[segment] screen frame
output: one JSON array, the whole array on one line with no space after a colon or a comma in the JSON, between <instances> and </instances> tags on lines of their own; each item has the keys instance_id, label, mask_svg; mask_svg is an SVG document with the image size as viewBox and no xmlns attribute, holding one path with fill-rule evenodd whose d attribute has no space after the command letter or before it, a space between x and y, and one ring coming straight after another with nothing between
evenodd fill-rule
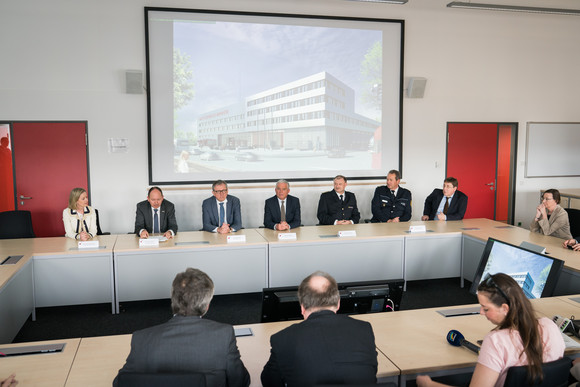
<instances>
[{"instance_id":1,"label":"screen frame","mask_svg":"<svg viewBox=\"0 0 580 387\"><path fill-rule=\"evenodd\" d=\"M404 85L405 20L400 19L355 17L339 16L297 14L285 13L255 12L248 12L238 11L159 7L144 7L145 31L145 41L146 69L145 73L147 108L148 161L148 179L150 185L196 185L212 183L216 178L208 178L204 180L176 181L154 180L153 173L153 165L151 103L151 92L149 86L151 81L150 66L149 17L149 12L176 12L227 15L234 15L258 17L268 17L302 19L312 19L382 23L390 23L399 24L400 28L399 78L398 113L398 170L402 176L403 138L403 113ZM246 178L242 179L228 179L228 183L253 183L276 182L278 178ZM327 181L331 176L300 177L296 178L289 176L284 179L290 181ZM385 174L375 175L353 176L348 180L370 180L383 179Z\"/></svg>"},{"instance_id":2,"label":"screen frame","mask_svg":"<svg viewBox=\"0 0 580 387\"><path fill-rule=\"evenodd\" d=\"M550 271L546 280L546 284L539 298L549 297L552 296L564 265L564 261L546 254L541 254L525 248L497 239L489 237L483 252L470 289L470 293L476 295L478 287L480 283L491 252L495 243L497 242L515 249L522 250L531 254L538 255L542 257L553 261Z\"/></svg>"}]
</instances>

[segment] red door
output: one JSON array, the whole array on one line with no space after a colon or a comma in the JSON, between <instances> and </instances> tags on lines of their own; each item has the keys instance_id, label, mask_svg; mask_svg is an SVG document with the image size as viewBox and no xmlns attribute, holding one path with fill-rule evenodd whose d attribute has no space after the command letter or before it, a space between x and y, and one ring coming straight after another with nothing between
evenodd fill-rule
<instances>
[{"instance_id":1,"label":"red door","mask_svg":"<svg viewBox=\"0 0 580 387\"><path fill-rule=\"evenodd\" d=\"M86 122L13 122L12 147L14 158L16 192L17 196L17 209L31 211L34 231L37 237L64 236L64 229L62 218L62 210L67 207L69 194L72 188L81 187L88 190L88 176L86 134Z\"/></svg>"},{"instance_id":2,"label":"red door","mask_svg":"<svg viewBox=\"0 0 580 387\"><path fill-rule=\"evenodd\" d=\"M498 139L498 124L449 123L448 128L447 165L447 176L452 176L458 179L458 189L468 195L468 205L465 218L483 218L494 219L497 153Z\"/></svg>"},{"instance_id":3,"label":"red door","mask_svg":"<svg viewBox=\"0 0 580 387\"><path fill-rule=\"evenodd\" d=\"M15 210L14 197L13 168L10 128L10 124L0 124L0 212Z\"/></svg>"}]
</instances>

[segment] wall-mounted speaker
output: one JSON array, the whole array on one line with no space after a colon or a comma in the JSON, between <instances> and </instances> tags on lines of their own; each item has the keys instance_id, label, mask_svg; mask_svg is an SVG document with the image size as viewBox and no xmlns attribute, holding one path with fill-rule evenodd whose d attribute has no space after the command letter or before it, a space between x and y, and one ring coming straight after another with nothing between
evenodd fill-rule
<instances>
[{"instance_id":1,"label":"wall-mounted speaker","mask_svg":"<svg viewBox=\"0 0 580 387\"><path fill-rule=\"evenodd\" d=\"M143 71L139 70L125 70L125 79L126 93L131 94L143 94Z\"/></svg>"},{"instance_id":2,"label":"wall-mounted speaker","mask_svg":"<svg viewBox=\"0 0 580 387\"><path fill-rule=\"evenodd\" d=\"M420 77L413 77L409 79L407 91L407 98L423 98L425 90L427 79Z\"/></svg>"}]
</instances>

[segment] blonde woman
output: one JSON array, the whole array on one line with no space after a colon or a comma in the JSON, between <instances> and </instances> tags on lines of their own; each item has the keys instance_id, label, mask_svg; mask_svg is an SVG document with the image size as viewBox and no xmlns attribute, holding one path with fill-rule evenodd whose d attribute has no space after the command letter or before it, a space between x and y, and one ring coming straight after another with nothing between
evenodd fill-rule
<instances>
[{"instance_id":1,"label":"blonde woman","mask_svg":"<svg viewBox=\"0 0 580 387\"><path fill-rule=\"evenodd\" d=\"M88 195L85 189L81 188L73 188L69 196L69 202L68 207L63 210L63 221L67 237L82 241L86 241L89 240L97 234L96 218L96 214L94 209L88 205Z\"/></svg>"}]
</instances>

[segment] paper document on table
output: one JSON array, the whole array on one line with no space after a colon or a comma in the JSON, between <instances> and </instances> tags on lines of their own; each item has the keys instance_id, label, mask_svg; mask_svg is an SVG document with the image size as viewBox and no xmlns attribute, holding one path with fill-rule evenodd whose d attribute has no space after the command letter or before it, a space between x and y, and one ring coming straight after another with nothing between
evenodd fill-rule
<instances>
[{"instance_id":1,"label":"paper document on table","mask_svg":"<svg viewBox=\"0 0 580 387\"><path fill-rule=\"evenodd\" d=\"M564 340L565 344L565 348L580 348L580 343L569 336L563 333L562 332L562 336Z\"/></svg>"},{"instance_id":2,"label":"paper document on table","mask_svg":"<svg viewBox=\"0 0 580 387\"><path fill-rule=\"evenodd\" d=\"M149 238L152 239L157 239L160 241L158 242L163 242L167 241L167 238L166 237L161 235L162 236L151 236L150 234Z\"/></svg>"}]
</instances>

